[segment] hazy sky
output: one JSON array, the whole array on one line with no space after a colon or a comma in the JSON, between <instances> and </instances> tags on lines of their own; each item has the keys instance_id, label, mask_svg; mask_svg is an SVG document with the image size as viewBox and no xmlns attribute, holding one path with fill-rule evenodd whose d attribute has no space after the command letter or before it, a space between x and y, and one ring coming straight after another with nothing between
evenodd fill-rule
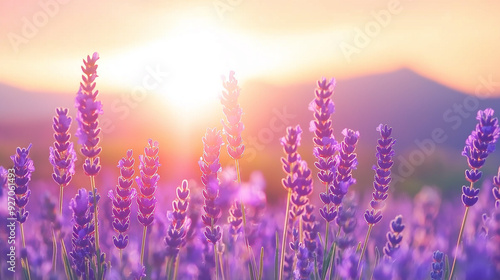
<instances>
[{"instance_id":1,"label":"hazy sky","mask_svg":"<svg viewBox=\"0 0 500 280\"><path fill-rule=\"evenodd\" d=\"M79 84L81 59L95 51L100 53L98 87L103 91L129 90L135 86L144 84L146 77L159 81L168 76L169 82L162 87L178 92L187 87L198 92L220 86L220 75L234 68L242 81L260 78L272 83L311 83L322 76L344 78L389 71L404 67L451 87L472 93L476 90L500 93L500 1L462 1L452 0L412 1L406 0L334 1L276 0L219 0L197 1L165 0L132 1L114 0L50 0L28 1L0 0L0 82L28 89L75 93Z\"/></svg>"}]
</instances>

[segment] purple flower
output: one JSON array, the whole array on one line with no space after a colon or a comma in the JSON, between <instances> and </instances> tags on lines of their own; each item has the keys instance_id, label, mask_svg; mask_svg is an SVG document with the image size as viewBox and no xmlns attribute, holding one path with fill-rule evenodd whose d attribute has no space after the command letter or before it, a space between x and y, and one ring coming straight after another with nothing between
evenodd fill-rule
<instances>
[{"instance_id":1,"label":"purple flower","mask_svg":"<svg viewBox=\"0 0 500 280\"><path fill-rule=\"evenodd\" d=\"M337 209L341 205L343 198L347 193L349 187L357 181L352 177L352 170L357 168L357 156L354 152L359 138L359 132L349 129L345 129L341 132L344 136L344 139L341 144L339 154L337 155L338 159L338 165L333 183L329 188L330 193L329 196L331 202L336 205Z\"/></svg>"},{"instance_id":2,"label":"purple flower","mask_svg":"<svg viewBox=\"0 0 500 280\"><path fill-rule=\"evenodd\" d=\"M177 196L175 200L172 202L173 212L171 212L171 223L169 226L165 240L167 247L167 254L168 256L176 258L179 252L180 248L186 244L186 237L191 225L191 220L187 218L187 212L189 205L189 198L190 191L188 187L188 182L184 179L181 186L177 187L176 192Z\"/></svg>"},{"instance_id":3,"label":"purple flower","mask_svg":"<svg viewBox=\"0 0 500 280\"><path fill-rule=\"evenodd\" d=\"M221 239L222 235L220 227L215 225L221 215L221 210L216 200L218 198L220 183L218 178L218 174L221 169L219 159L222 142L221 132L214 128L212 129L207 129L206 133L202 140L203 142L203 154L199 161L199 165L202 173L201 180L205 188L203 191L204 202L202 220L205 225L205 230L204 234L207 240L208 241L214 244Z\"/></svg>"},{"instance_id":4,"label":"purple flower","mask_svg":"<svg viewBox=\"0 0 500 280\"><path fill-rule=\"evenodd\" d=\"M92 206L93 200L91 193L82 188L78 190L78 194L70 201L70 208L73 212L73 221L74 221L72 233L72 250L69 254L73 261L73 265L78 276L82 276L84 280L88 276L93 277L94 273L89 263L94 253L94 232L95 228L93 218ZM89 275L85 275L87 270L89 271Z\"/></svg>"},{"instance_id":5,"label":"purple flower","mask_svg":"<svg viewBox=\"0 0 500 280\"><path fill-rule=\"evenodd\" d=\"M330 202L328 192L328 186L333 182L337 164L334 155L338 148L338 144L333 135L331 116L334 112L334 104L331 98L333 94L336 81L332 78L329 82L324 78L317 82L317 87L315 91L315 98L310 103L309 108L314 114L314 119L310 124L310 131L314 132L313 142L314 146L313 153L317 160L314 165L319 169L318 178L326 185L326 192L320 193L320 197L325 206L320 211L322 217L329 222L335 218L335 214L329 206Z\"/></svg>"},{"instance_id":6,"label":"purple flower","mask_svg":"<svg viewBox=\"0 0 500 280\"><path fill-rule=\"evenodd\" d=\"M98 136L101 130L99 127L98 119L98 115L102 113L102 106L101 102L96 100L98 94L98 90L95 90L95 79L97 75L96 71L97 67L96 62L99 58L98 52L95 52L92 57L88 56L86 61L83 61L84 65L82 69L84 73L82 77L83 82L80 83L80 88L77 94L75 106L78 110L77 116L78 128L76 135L79 139L78 143L82 145L81 152L86 158L83 166L85 173L89 176L94 176L98 174L101 168L98 156L102 149L98 145L100 140Z\"/></svg>"},{"instance_id":7,"label":"purple flower","mask_svg":"<svg viewBox=\"0 0 500 280\"><path fill-rule=\"evenodd\" d=\"M495 206L496 208L500 208L500 167L499 167L497 175L493 177L493 182L494 188L493 186L492 190L495 200Z\"/></svg>"},{"instance_id":8,"label":"purple flower","mask_svg":"<svg viewBox=\"0 0 500 280\"><path fill-rule=\"evenodd\" d=\"M395 255L395 253L399 248L403 237L401 234L405 227L405 226L402 222L402 217L403 216L399 215L393 220L392 220L390 225L391 231L388 232L386 236L387 240L387 242L384 248L383 247L384 256L389 259Z\"/></svg>"},{"instance_id":9,"label":"purple flower","mask_svg":"<svg viewBox=\"0 0 500 280\"><path fill-rule=\"evenodd\" d=\"M29 212L25 210L25 208L28 202L31 192L28 188L28 184L31 180L31 174L35 169L32 161L29 156L29 152L33 144L29 144L28 148L16 148L16 154L10 157L14 164L14 171L15 177L14 181L16 186L15 191L15 203L17 207L16 216L16 220L21 224L25 222L29 214Z\"/></svg>"},{"instance_id":10,"label":"purple flower","mask_svg":"<svg viewBox=\"0 0 500 280\"><path fill-rule=\"evenodd\" d=\"M432 280L441 280L443 279L444 261L444 254L438 250L433 253L433 257L432 270L430 274Z\"/></svg>"},{"instance_id":11,"label":"purple flower","mask_svg":"<svg viewBox=\"0 0 500 280\"><path fill-rule=\"evenodd\" d=\"M310 276L314 268L314 263L309 257L309 252L302 242L299 247L296 251L296 256L297 260L296 267L296 276L299 276L294 279L310 279Z\"/></svg>"},{"instance_id":12,"label":"purple flower","mask_svg":"<svg viewBox=\"0 0 500 280\"><path fill-rule=\"evenodd\" d=\"M243 215L239 201L235 201L231 206L229 213L228 222L230 226L229 231L233 239L231 240L235 243L239 234L242 230L243 220Z\"/></svg>"},{"instance_id":13,"label":"purple flower","mask_svg":"<svg viewBox=\"0 0 500 280\"><path fill-rule=\"evenodd\" d=\"M50 152L49 161L52 164L54 172L52 175L53 180L61 187L66 187L69 183L75 173L75 161L77 160L76 153L73 147L73 143L69 141L71 136L69 131L72 120L68 115L68 109L64 108L56 108L56 115L53 120L54 138L55 140L54 147L49 147Z\"/></svg>"},{"instance_id":14,"label":"purple flower","mask_svg":"<svg viewBox=\"0 0 500 280\"><path fill-rule=\"evenodd\" d=\"M138 215L138 221L146 227L150 225L153 221L157 201L155 197L155 193L157 188L157 184L160 178L158 174L159 160L158 152L159 152L158 142L148 139L148 145L144 151L144 155L139 155L140 162L139 169L141 175L136 177L136 181L139 187L139 192L137 202L139 208Z\"/></svg>"},{"instance_id":15,"label":"purple flower","mask_svg":"<svg viewBox=\"0 0 500 280\"><path fill-rule=\"evenodd\" d=\"M124 249L128 244L129 239L126 233L130 225L131 204L133 199L136 195L136 190L132 188L134 171L133 167L135 162L134 158L132 157L133 151L128 149L126 157L124 157L118 162L118 166L121 175L118 179L118 184L115 190L115 194L112 189L109 191L108 196L111 200L113 205L112 210L113 220L112 225L114 229L118 234L117 236L113 236L114 245L119 249Z\"/></svg>"},{"instance_id":16,"label":"purple flower","mask_svg":"<svg viewBox=\"0 0 500 280\"><path fill-rule=\"evenodd\" d=\"M220 98L224 114L226 117L226 121L222 121L224 132L227 136L228 145L227 148L228 153L232 158L236 160L242 157L245 147L242 141L241 134L244 128L244 126L241 120L242 114L242 110L238 103L238 97L240 93L240 89L238 86L237 81L234 77L234 71L230 71L229 78L227 82L223 76L223 85L224 89Z\"/></svg>"},{"instance_id":17,"label":"purple flower","mask_svg":"<svg viewBox=\"0 0 500 280\"><path fill-rule=\"evenodd\" d=\"M300 146L302 130L298 124L296 127L288 127L286 130L286 136L281 139L281 144L285 153L286 157L282 157L281 160L283 164L283 171L287 174L286 178L282 180L283 187L286 189L294 189L297 183L296 174L299 168L299 162L301 161L301 157L297 152L298 146Z\"/></svg>"},{"instance_id":18,"label":"purple flower","mask_svg":"<svg viewBox=\"0 0 500 280\"><path fill-rule=\"evenodd\" d=\"M470 169L465 171L465 177L470 183L470 187L462 186L462 201L466 207L471 207L477 202L478 198L479 189L474 189L473 184L481 178L482 172L478 170L483 166L488 155L494 151L496 141L497 141L500 135L500 128L498 123L498 119L493 117L494 111L493 109L489 108L483 111L479 110L476 118L479 122L475 129L467 139L462 155L466 157Z\"/></svg>"},{"instance_id":19,"label":"purple flower","mask_svg":"<svg viewBox=\"0 0 500 280\"><path fill-rule=\"evenodd\" d=\"M315 217L313 213L315 209L313 204L308 203L305 207L305 213L301 217L303 222L304 238L304 244L307 249L309 253L309 260L314 261L315 256L317 253L318 246L317 239L319 231L319 227Z\"/></svg>"},{"instance_id":20,"label":"purple flower","mask_svg":"<svg viewBox=\"0 0 500 280\"><path fill-rule=\"evenodd\" d=\"M348 197L344 202L342 206L339 207L338 214L336 221L339 227L345 235L339 237L337 242L339 249L344 250L355 245L354 232L356 228L357 224L356 212L357 206L354 201L354 197Z\"/></svg>"},{"instance_id":21,"label":"purple flower","mask_svg":"<svg viewBox=\"0 0 500 280\"><path fill-rule=\"evenodd\" d=\"M354 248L349 248L344 251L342 255L342 260L338 268L339 272L338 272L341 279L357 279L358 273L357 265L359 260L359 257ZM389 279L391 278L386 278Z\"/></svg>"},{"instance_id":22,"label":"purple flower","mask_svg":"<svg viewBox=\"0 0 500 280\"><path fill-rule=\"evenodd\" d=\"M374 191L372 194L372 199L370 203L371 209L365 211L364 217L366 222L373 225L379 222L382 218L382 210L385 205L385 201L388 196L389 185L391 181L390 174L391 176L391 168L394 163L392 159L394 155L393 144L394 146L395 140L391 137L392 128L381 124L376 128L380 133L381 137L378 141L376 157L377 157L377 166L372 167L375 171L374 182L373 181Z\"/></svg>"},{"instance_id":23,"label":"purple flower","mask_svg":"<svg viewBox=\"0 0 500 280\"><path fill-rule=\"evenodd\" d=\"M0 166L0 197L2 197L4 189L5 188L7 188L8 178L8 173L7 169L6 169L2 166Z\"/></svg>"}]
</instances>

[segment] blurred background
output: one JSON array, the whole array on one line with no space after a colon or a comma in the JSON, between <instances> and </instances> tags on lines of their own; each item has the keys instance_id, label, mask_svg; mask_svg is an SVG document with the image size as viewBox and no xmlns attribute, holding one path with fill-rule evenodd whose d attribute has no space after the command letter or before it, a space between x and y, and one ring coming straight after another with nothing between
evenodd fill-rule
<instances>
[{"instance_id":1,"label":"blurred background","mask_svg":"<svg viewBox=\"0 0 500 280\"><path fill-rule=\"evenodd\" d=\"M222 77L234 69L241 88L240 103L244 113L246 153L241 162L242 180L247 181L253 171L261 171L267 183L268 200L272 203L283 200L280 139L288 126L300 124L304 130L300 152L313 170L312 134L308 129L313 116L308 109L318 79L335 77L337 84L333 98L336 108L333 120L335 136L340 141L343 128L359 129L361 136L358 149L359 166L354 175L359 181L353 188L360 192L371 188L378 124L386 123L394 128L393 135L397 138L393 190L413 195L424 185L436 186L458 200L467 162L460 154L466 138L475 127L477 110L492 107L500 116L500 22L498 1L418 1L400 0L346 1L309 1L215 0L203 1L155 0L145 1L47 0L23 2L4 0L0 2L0 165L10 167L15 148L34 143L31 153L36 169L32 179L57 194L57 187L50 189L52 168L48 162L49 147L52 143L52 121L56 107L70 107L70 116L76 116L74 101L81 77L82 59L94 52L99 52L97 87L105 111L100 118L103 172L97 182L106 189L113 187L118 176L117 161L133 148L136 161L150 138L160 142L161 184L171 191L184 179L198 180L200 173L197 162L202 153L202 137L208 127L221 128L222 110L218 97L222 89ZM84 187L81 155L77 167L78 176L64 194L71 198L79 187ZM500 152L489 157L484 170L485 175L494 176L500 164ZM233 164L223 147L220 158L224 167Z\"/></svg>"}]
</instances>

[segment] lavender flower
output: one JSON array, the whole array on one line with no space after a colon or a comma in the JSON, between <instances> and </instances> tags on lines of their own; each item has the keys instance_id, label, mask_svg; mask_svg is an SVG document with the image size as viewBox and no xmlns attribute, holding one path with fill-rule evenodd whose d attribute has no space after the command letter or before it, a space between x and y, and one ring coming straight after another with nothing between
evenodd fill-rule
<instances>
[{"instance_id":1,"label":"lavender flower","mask_svg":"<svg viewBox=\"0 0 500 280\"><path fill-rule=\"evenodd\" d=\"M336 206L338 208L342 202L343 198L347 193L349 187L356 182L351 173L353 169L356 169L357 165L357 156L354 152L359 138L359 132L349 129L345 129L341 132L344 136L344 139L341 144L339 153L338 158L339 162L333 183L329 188L330 192L330 201L334 203Z\"/></svg>"},{"instance_id":2,"label":"lavender flower","mask_svg":"<svg viewBox=\"0 0 500 280\"><path fill-rule=\"evenodd\" d=\"M238 97L240 93L240 89L238 86L237 81L234 77L234 71L230 71L228 81L223 76L223 85L224 89L220 98L222 106L224 106L223 111L226 117L226 121L222 121L224 132L227 136L228 145L227 148L228 153L233 159L237 160L241 158L245 148L241 136L244 126L241 120L242 114L242 110L238 103Z\"/></svg>"},{"instance_id":3,"label":"lavender flower","mask_svg":"<svg viewBox=\"0 0 500 280\"><path fill-rule=\"evenodd\" d=\"M500 128L498 123L498 119L493 117L494 109L488 108L483 111L479 110L476 118L479 122L475 129L467 139L462 155L466 157L470 169L465 171L465 177L471 184L469 187L465 186L462 187L462 200L465 206L468 207L472 206L477 202L478 198L479 189L474 189L473 184L481 178L482 172L478 170L483 166L488 155L494 151L496 141L497 141L500 135Z\"/></svg>"},{"instance_id":4,"label":"lavender flower","mask_svg":"<svg viewBox=\"0 0 500 280\"><path fill-rule=\"evenodd\" d=\"M367 223L373 225L379 222L382 218L382 210L385 205L384 201L387 199L389 187L391 180L390 175L392 170L390 170L394 163L392 160L394 153L393 147L395 140L391 137L392 128L381 124L376 128L380 133L381 137L378 141L377 152L376 154L377 158L377 166L372 167L375 171L374 182L373 181L374 191L372 194L373 198L370 203L371 210L366 210L364 217Z\"/></svg>"},{"instance_id":5,"label":"lavender flower","mask_svg":"<svg viewBox=\"0 0 500 280\"><path fill-rule=\"evenodd\" d=\"M135 162L134 158L132 157L133 151L128 149L126 157L124 157L118 162L118 166L121 175L118 179L118 184L115 190L116 194L111 190L109 191L108 196L111 200L113 205L112 210L113 220L112 225L114 229L118 234L117 236L113 236L113 243L119 250L123 249L128 245L129 239L126 233L130 225L131 202L136 195L136 190L132 188L134 171L133 167Z\"/></svg>"},{"instance_id":6,"label":"lavender flower","mask_svg":"<svg viewBox=\"0 0 500 280\"><path fill-rule=\"evenodd\" d=\"M336 170L337 163L334 156L338 148L338 144L333 135L333 133L331 117L335 110L333 101L330 99L334 92L335 82L333 78L328 82L324 78L316 83L318 86L315 91L315 99L312 100L309 106L309 110L313 111L315 119L310 124L310 131L314 132L313 140L315 147L312 152L317 159L315 166L319 169L318 177L325 185L325 192L320 193L320 198L324 204L323 208L319 209L321 215L328 223L336 217L335 207L330 207L331 200L329 194L328 186L332 184Z\"/></svg>"},{"instance_id":7,"label":"lavender flower","mask_svg":"<svg viewBox=\"0 0 500 280\"><path fill-rule=\"evenodd\" d=\"M354 248L349 248L343 252L342 257L341 263L340 263L338 268L339 272L338 272L341 279L358 279L358 273L357 266L359 259L359 258ZM389 279L391 278L386 278Z\"/></svg>"},{"instance_id":8,"label":"lavender flower","mask_svg":"<svg viewBox=\"0 0 500 280\"><path fill-rule=\"evenodd\" d=\"M233 243L234 241L235 243L239 234L242 230L243 220L243 215L239 201L235 201L233 205L231 207L229 211L229 213L228 222L230 226L229 229L229 233L231 234Z\"/></svg>"},{"instance_id":9,"label":"lavender flower","mask_svg":"<svg viewBox=\"0 0 500 280\"><path fill-rule=\"evenodd\" d=\"M28 184L31 180L31 174L35 169L32 161L29 156L29 152L32 146L31 144L26 148L16 148L16 154L10 157L14 164L15 184L16 185L15 192L16 195L15 199L15 203L17 207L16 215L16 219L21 225L25 222L29 214L29 212L25 210L25 208L28 202L31 192L28 188Z\"/></svg>"},{"instance_id":10,"label":"lavender flower","mask_svg":"<svg viewBox=\"0 0 500 280\"><path fill-rule=\"evenodd\" d=\"M432 280L441 280L443 279L444 261L444 254L438 250L433 253L433 257L432 270L430 274Z\"/></svg>"},{"instance_id":11,"label":"lavender flower","mask_svg":"<svg viewBox=\"0 0 500 280\"><path fill-rule=\"evenodd\" d=\"M5 188L7 187L8 177L8 173L7 169L6 169L2 166L0 166L0 197L2 197L4 189Z\"/></svg>"},{"instance_id":12,"label":"lavender flower","mask_svg":"<svg viewBox=\"0 0 500 280\"><path fill-rule=\"evenodd\" d=\"M92 195L84 189L79 189L77 195L70 201L70 208L73 212L73 220L74 222L72 234L72 251L68 254L71 256L76 273L84 279L88 277L92 279L94 275L93 270L89 263L94 253L94 232L95 228L94 225L92 209L93 198L89 195ZM87 270L90 275L85 275Z\"/></svg>"},{"instance_id":13,"label":"lavender flower","mask_svg":"<svg viewBox=\"0 0 500 280\"><path fill-rule=\"evenodd\" d=\"M338 248L342 250L346 250L347 248L352 247L355 243L354 234L357 224L356 212L357 206L355 202L353 197L351 198L348 197L344 202L342 206L339 207L338 214L336 221L339 227L345 235L339 237L337 241Z\"/></svg>"},{"instance_id":14,"label":"lavender flower","mask_svg":"<svg viewBox=\"0 0 500 280\"><path fill-rule=\"evenodd\" d=\"M301 157L297 152L298 146L300 146L301 136L302 130L298 124L296 127L287 127L287 132L285 137L281 138L281 144L285 153L286 157L282 157L281 160L283 164L283 171L287 174L286 178L282 180L283 187L289 190L293 190L296 186L296 174L299 168L299 162L301 161Z\"/></svg>"},{"instance_id":15,"label":"lavender flower","mask_svg":"<svg viewBox=\"0 0 500 280\"><path fill-rule=\"evenodd\" d=\"M302 242L296 252L297 263L296 264L296 275L295 279L309 279L314 267L313 266L314 263L310 260L309 255L309 251Z\"/></svg>"},{"instance_id":16,"label":"lavender flower","mask_svg":"<svg viewBox=\"0 0 500 280\"><path fill-rule=\"evenodd\" d=\"M176 191L177 197L172 203L173 212L171 212L171 223L169 226L165 240L167 247L167 255L171 257L176 258L179 252L180 248L184 246L186 242L187 233L190 228L191 224L191 220L187 218L187 212L189 205L189 197L190 191L188 187L188 182L184 179L181 186L177 187Z\"/></svg>"},{"instance_id":17,"label":"lavender flower","mask_svg":"<svg viewBox=\"0 0 500 280\"><path fill-rule=\"evenodd\" d=\"M384 256L389 259L393 257L395 253L399 248L403 237L401 234L405 227L405 226L402 222L402 217L403 216L399 215L393 220L392 220L390 225L391 231L387 233L386 238L387 236L387 242L384 248L383 247Z\"/></svg>"},{"instance_id":18,"label":"lavender flower","mask_svg":"<svg viewBox=\"0 0 500 280\"><path fill-rule=\"evenodd\" d=\"M305 213L302 217L304 234L304 244L308 251L310 261L314 261L315 257L317 254L318 245L317 240L319 229L318 223L314 215L314 205L308 203L305 207Z\"/></svg>"},{"instance_id":19,"label":"lavender flower","mask_svg":"<svg viewBox=\"0 0 500 280\"><path fill-rule=\"evenodd\" d=\"M77 159L76 153L74 149L73 144L69 141L71 136L69 132L72 120L68 115L68 109L64 108L56 108L56 115L53 119L54 139L55 138L54 147L49 147L50 154L49 161L53 167L52 179L60 186L60 206L59 208L61 214L62 212L63 189L69 184L75 172L75 162Z\"/></svg>"},{"instance_id":20,"label":"lavender flower","mask_svg":"<svg viewBox=\"0 0 500 280\"><path fill-rule=\"evenodd\" d=\"M221 132L214 128L212 129L207 129L206 133L202 140L204 149L202 158L200 158L199 165L202 172L201 180L205 187L203 191L204 201L204 215L202 215L202 220L206 227L204 234L207 240L215 245L220 240L222 236L220 227L215 225L221 215L221 210L217 205L216 200L219 194L219 183L218 174L221 168L219 160L220 150L222 142Z\"/></svg>"},{"instance_id":21,"label":"lavender flower","mask_svg":"<svg viewBox=\"0 0 500 280\"><path fill-rule=\"evenodd\" d=\"M500 208L500 167L499 167L497 175L493 177L493 182L494 188L493 186L492 190L495 200L495 206L496 208Z\"/></svg>"},{"instance_id":22,"label":"lavender flower","mask_svg":"<svg viewBox=\"0 0 500 280\"><path fill-rule=\"evenodd\" d=\"M158 142L148 139L148 145L144 151L144 155L140 155L140 166L139 164L140 176L136 176L136 181L139 187L139 192L137 202L139 208L138 217L139 222L145 227L149 226L153 222L156 203L155 193L157 188L157 184L160 178L158 174L159 160L158 152L159 152Z\"/></svg>"},{"instance_id":23,"label":"lavender flower","mask_svg":"<svg viewBox=\"0 0 500 280\"><path fill-rule=\"evenodd\" d=\"M98 94L98 90L94 90L96 85L95 80L97 77L96 69L97 69L96 61L100 58L96 51L92 57L88 56L86 61L83 61L85 67L81 67L85 75L82 75L83 82L80 83L80 88L77 94L75 106L78 110L77 117L77 121L79 126L76 135L79 139L78 143L82 145L81 152L86 158L83 167L87 176L94 176L98 174L101 168L98 156L102 149L98 145L100 140L98 136L101 130L100 131L98 120L98 115L102 113L102 106L101 102L96 100Z\"/></svg>"}]
</instances>

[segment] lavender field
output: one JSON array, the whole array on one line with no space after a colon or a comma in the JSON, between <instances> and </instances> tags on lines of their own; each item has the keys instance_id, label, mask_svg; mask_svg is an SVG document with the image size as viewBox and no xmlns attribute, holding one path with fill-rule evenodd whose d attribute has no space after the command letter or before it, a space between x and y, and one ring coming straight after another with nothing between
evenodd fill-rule
<instances>
[{"instance_id":1,"label":"lavender field","mask_svg":"<svg viewBox=\"0 0 500 280\"><path fill-rule=\"evenodd\" d=\"M241 171L246 154L242 133L245 128L245 110L238 104L241 90L234 71L222 79L220 101L223 119L206 129L199 152L199 176L177 182L176 187L162 183L161 170L175 164L158 156L163 143L149 139L140 150L125 149L115 167L119 172L112 183L103 174L106 167L101 164L101 117L104 107L99 98L98 73L99 53L94 53L84 58L80 85L73 108L54 108L52 127L53 143L44 162L32 161L30 154L39 147L30 145L12 150L11 163L2 167L2 218L7 226L0 231L2 258L0 279L398 279L498 279L500 275L500 168L497 174L483 174L483 166L492 165L488 160L500 135L498 120L492 107L477 111L476 124L464 133L462 157L464 169L462 183L451 193L457 198L444 198L436 187L422 187L413 198L394 191L394 184L401 171L393 172L394 159L398 152L398 141L393 136L392 124L381 124L372 128L379 136L371 140L373 148L370 153L359 152L356 147L363 135L352 129L335 127L335 79L319 79L310 94L310 104L303 104L310 112L310 127L288 126L279 140L282 147L282 157L273 159L281 163L281 190L275 203L268 203L265 181L260 173L253 173L247 182L241 179ZM427 150L447 136L434 129L431 140L422 141L420 152L409 153L413 165ZM51 180L33 181L32 174L37 168L48 164L52 166ZM370 174L372 190L355 189L359 174ZM362 157L373 163L372 169L358 174L358 161ZM307 150L301 143L306 138L312 139L313 147ZM54 189L41 195L40 189ZM73 136L71 127L77 127Z\"/></svg>"}]
</instances>

